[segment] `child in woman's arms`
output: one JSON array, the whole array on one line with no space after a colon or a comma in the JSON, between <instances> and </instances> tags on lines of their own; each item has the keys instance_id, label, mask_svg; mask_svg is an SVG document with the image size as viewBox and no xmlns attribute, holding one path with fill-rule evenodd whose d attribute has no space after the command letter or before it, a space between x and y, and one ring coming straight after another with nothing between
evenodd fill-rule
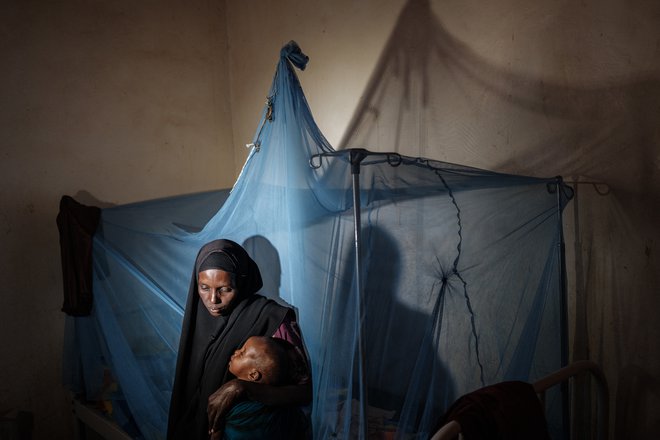
<instances>
[{"instance_id":1,"label":"child in woman's arms","mask_svg":"<svg viewBox=\"0 0 660 440\"><path fill-rule=\"evenodd\" d=\"M305 359L295 346L282 339L263 336L252 336L232 355L228 368L235 377L240 380L274 386L283 386L304 383L309 380L309 374ZM270 406L254 401L244 401L235 405L226 416L224 432L214 432L211 437L214 440L273 439L292 440L305 439L309 429L309 423L299 407L279 406Z\"/></svg>"}]
</instances>

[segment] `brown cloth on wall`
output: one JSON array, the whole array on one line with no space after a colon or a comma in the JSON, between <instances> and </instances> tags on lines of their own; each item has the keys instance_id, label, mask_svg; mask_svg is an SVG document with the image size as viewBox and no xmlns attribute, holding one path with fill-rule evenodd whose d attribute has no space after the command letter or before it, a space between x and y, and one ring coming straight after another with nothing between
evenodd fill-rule
<instances>
[{"instance_id":1,"label":"brown cloth on wall","mask_svg":"<svg viewBox=\"0 0 660 440\"><path fill-rule=\"evenodd\" d=\"M460 397L449 409L445 415L444 424L454 420L460 424L463 435L466 440L527 440L531 439L540 440L550 440L547 425L543 408L531 384L519 381L509 381L485 387Z\"/></svg>"},{"instance_id":2,"label":"brown cloth on wall","mask_svg":"<svg viewBox=\"0 0 660 440\"><path fill-rule=\"evenodd\" d=\"M64 301L62 311L73 316L87 316L91 311L93 301L92 284L92 249L93 237L100 220L101 208L80 204L71 197L66 195L61 198L59 212L56 220L59 232L63 277Z\"/></svg>"}]
</instances>

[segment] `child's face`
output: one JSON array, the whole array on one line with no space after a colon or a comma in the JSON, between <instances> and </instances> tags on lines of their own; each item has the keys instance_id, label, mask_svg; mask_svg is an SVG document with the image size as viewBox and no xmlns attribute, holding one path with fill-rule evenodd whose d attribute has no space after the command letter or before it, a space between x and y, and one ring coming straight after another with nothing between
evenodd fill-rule
<instances>
[{"instance_id":1,"label":"child's face","mask_svg":"<svg viewBox=\"0 0 660 440\"><path fill-rule=\"evenodd\" d=\"M256 381L260 379L261 374L255 367L255 362L261 351L263 342L259 338L251 337L245 342L243 346L236 350L231 357L229 364L229 371L239 379L249 381Z\"/></svg>"}]
</instances>

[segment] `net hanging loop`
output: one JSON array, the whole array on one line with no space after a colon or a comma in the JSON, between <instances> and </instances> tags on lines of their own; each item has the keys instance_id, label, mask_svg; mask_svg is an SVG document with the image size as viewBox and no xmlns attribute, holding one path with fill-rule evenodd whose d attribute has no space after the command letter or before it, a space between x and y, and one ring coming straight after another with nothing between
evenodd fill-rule
<instances>
[{"instance_id":1,"label":"net hanging loop","mask_svg":"<svg viewBox=\"0 0 660 440\"><path fill-rule=\"evenodd\" d=\"M309 164L312 169L318 169L322 167L323 163L323 157L329 157L344 156L348 151L356 160L359 153L365 155L360 159L360 163L369 156L385 156L385 160L391 167L397 167L403 163L403 159L400 154L392 152L373 152L365 149L357 148L353 148L351 149L347 149L329 152L325 152L312 155L309 160ZM371 161L364 164L368 165L381 162L382 161ZM349 159L350 163L353 164L354 159Z\"/></svg>"},{"instance_id":2,"label":"net hanging loop","mask_svg":"<svg viewBox=\"0 0 660 440\"><path fill-rule=\"evenodd\" d=\"M256 138L255 142L249 143L244 146L249 149L254 148L256 152L260 151L261 144L259 140L261 136L261 133L266 122L266 121L271 122L274 120L273 114L274 104L274 94L267 97L266 102L266 106L265 115L260 124L258 132Z\"/></svg>"}]
</instances>

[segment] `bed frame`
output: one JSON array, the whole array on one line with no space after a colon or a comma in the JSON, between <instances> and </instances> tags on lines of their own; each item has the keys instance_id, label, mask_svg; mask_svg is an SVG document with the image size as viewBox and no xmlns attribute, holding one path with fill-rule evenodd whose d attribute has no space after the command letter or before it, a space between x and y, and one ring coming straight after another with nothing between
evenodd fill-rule
<instances>
[{"instance_id":1,"label":"bed frame","mask_svg":"<svg viewBox=\"0 0 660 440\"><path fill-rule=\"evenodd\" d=\"M545 393L549 388L563 383L576 376L587 372L592 374L596 381L598 395L597 400L598 407L597 412L597 424L596 431L598 440L604 440L608 439L609 418L609 392L607 382L603 373L598 365L591 361L583 360L585 361L577 361L533 383L534 389L543 405L545 405ZM450 421L439 429L432 437L431 440L447 440L462 439L461 428L460 424L455 421Z\"/></svg>"},{"instance_id":2,"label":"bed frame","mask_svg":"<svg viewBox=\"0 0 660 440\"><path fill-rule=\"evenodd\" d=\"M109 418L96 409L89 406L74 398L72 398L74 430L74 440L131 440L133 439Z\"/></svg>"}]
</instances>

